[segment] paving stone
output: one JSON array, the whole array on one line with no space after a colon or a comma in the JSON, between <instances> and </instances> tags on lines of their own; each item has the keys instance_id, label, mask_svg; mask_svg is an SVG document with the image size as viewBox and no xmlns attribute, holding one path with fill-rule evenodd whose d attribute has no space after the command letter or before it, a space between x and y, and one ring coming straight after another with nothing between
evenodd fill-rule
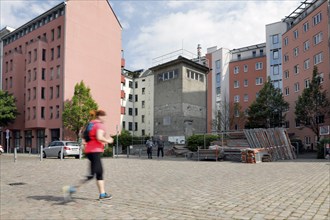
<instances>
[{"instance_id":1,"label":"paving stone","mask_svg":"<svg viewBox=\"0 0 330 220\"><path fill-rule=\"evenodd\" d=\"M18 155L18 159L15 164L11 155L0 155L0 219L97 219L235 219L249 219L253 220L276 219L329 219L330 188L329 163L323 160L313 160L303 159L254 164L254 165L232 162L204 162L188 161L183 158L165 158L161 160L150 160L134 157L126 158L106 158L102 159L107 190L113 195L113 199L107 202L100 202L96 200L98 195L95 180L86 184L74 195L72 201L65 203L62 197L61 188L65 185L75 184L85 175L89 168L89 163L87 159L78 160L69 158L62 161L57 159L46 159L42 161L36 156ZM8 185L19 182L26 183L23 185Z\"/></svg>"}]
</instances>

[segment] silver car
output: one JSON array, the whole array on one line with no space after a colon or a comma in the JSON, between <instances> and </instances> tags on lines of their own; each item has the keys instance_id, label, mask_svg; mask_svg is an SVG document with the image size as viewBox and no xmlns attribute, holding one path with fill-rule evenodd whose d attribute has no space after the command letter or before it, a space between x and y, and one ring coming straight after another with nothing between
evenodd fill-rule
<instances>
[{"instance_id":1,"label":"silver car","mask_svg":"<svg viewBox=\"0 0 330 220\"><path fill-rule=\"evenodd\" d=\"M43 151L43 158L50 157L56 157L61 158L61 152L63 148L63 158L66 156L73 156L78 159L79 159L80 154L80 150L81 146L80 147L79 143L72 141L54 141L50 143L49 146L44 148Z\"/></svg>"}]
</instances>

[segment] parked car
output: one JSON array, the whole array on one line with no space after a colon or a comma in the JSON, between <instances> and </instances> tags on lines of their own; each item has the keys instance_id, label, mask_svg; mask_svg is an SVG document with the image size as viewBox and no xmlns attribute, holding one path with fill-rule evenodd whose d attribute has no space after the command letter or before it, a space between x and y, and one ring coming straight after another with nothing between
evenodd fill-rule
<instances>
[{"instance_id":1,"label":"parked car","mask_svg":"<svg viewBox=\"0 0 330 220\"><path fill-rule=\"evenodd\" d=\"M48 146L43 149L43 158L50 157L56 157L61 158L61 151L63 146L63 158L66 156L73 156L78 159L80 154L80 150L81 146L80 147L79 143L72 141L52 141Z\"/></svg>"}]
</instances>

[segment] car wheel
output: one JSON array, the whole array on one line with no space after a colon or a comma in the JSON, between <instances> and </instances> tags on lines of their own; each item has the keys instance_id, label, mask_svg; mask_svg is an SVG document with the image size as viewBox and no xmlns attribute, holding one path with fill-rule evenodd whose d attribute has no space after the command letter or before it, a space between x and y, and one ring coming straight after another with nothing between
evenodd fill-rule
<instances>
[{"instance_id":1,"label":"car wheel","mask_svg":"<svg viewBox=\"0 0 330 220\"><path fill-rule=\"evenodd\" d=\"M47 157L45 152L43 150L43 158L46 158Z\"/></svg>"}]
</instances>

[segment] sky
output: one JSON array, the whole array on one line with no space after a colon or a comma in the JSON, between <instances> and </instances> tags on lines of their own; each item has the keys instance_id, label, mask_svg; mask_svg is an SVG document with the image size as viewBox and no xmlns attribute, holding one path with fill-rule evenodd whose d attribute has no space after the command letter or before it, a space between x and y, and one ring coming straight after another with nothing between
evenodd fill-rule
<instances>
[{"instance_id":1,"label":"sky","mask_svg":"<svg viewBox=\"0 0 330 220\"><path fill-rule=\"evenodd\" d=\"M266 42L265 29L266 25L280 21L291 13L301 4L301 0L196 0L194 1L184 0L109 0L110 3L123 28L122 35L122 45L126 62L126 68L132 71L140 69L146 69L156 65L163 55L167 55L175 51L188 51L197 56L197 45L200 43L202 55L206 54L208 48L212 47L234 49ZM0 14L1 29L6 26L17 28L63 1L64 0L0 0Z\"/></svg>"}]
</instances>

